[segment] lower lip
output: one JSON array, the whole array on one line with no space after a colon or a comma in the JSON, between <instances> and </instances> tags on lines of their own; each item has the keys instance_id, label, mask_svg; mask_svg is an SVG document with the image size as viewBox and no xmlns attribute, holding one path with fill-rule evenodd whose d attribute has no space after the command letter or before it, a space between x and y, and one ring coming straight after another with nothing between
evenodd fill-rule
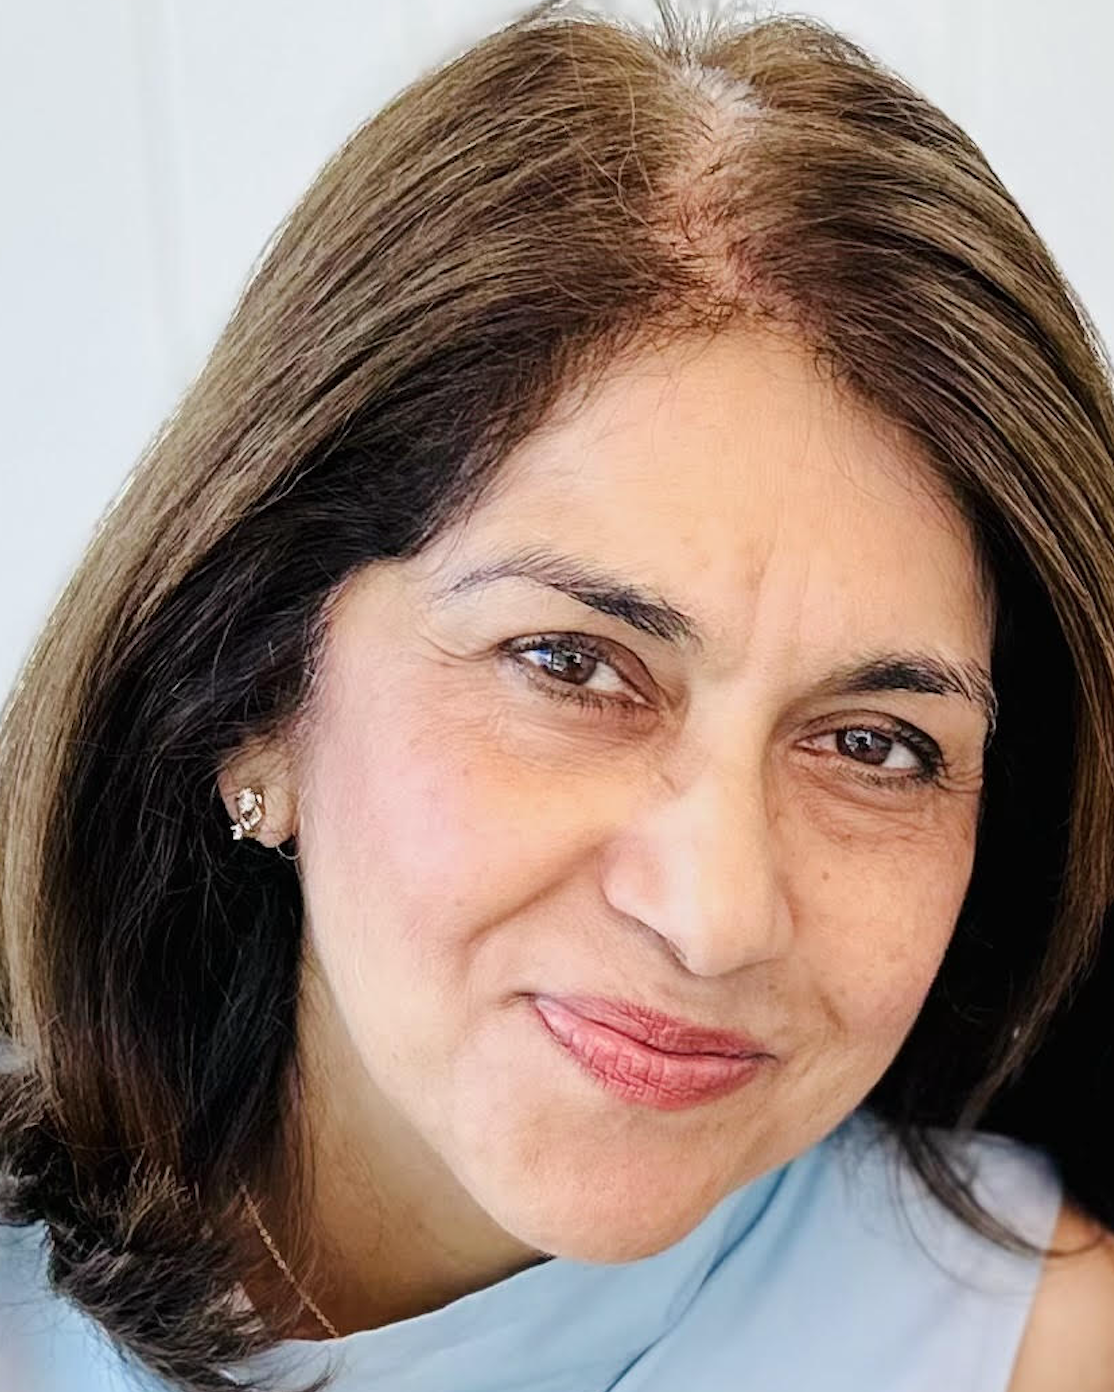
<instances>
[{"instance_id":1,"label":"lower lip","mask_svg":"<svg viewBox=\"0 0 1114 1392\"><path fill-rule=\"evenodd\" d=\"M544 1002L533 1000L534 1008L551 1037L608 1091L628 1102L636 1102L662 1110L680 1110L727 1095L751 1081L766 1056L729 1057L704 1054L673 1054L654 1049L602 1024L592 1021L548 998Z\"/></svg>"}]
</instances>

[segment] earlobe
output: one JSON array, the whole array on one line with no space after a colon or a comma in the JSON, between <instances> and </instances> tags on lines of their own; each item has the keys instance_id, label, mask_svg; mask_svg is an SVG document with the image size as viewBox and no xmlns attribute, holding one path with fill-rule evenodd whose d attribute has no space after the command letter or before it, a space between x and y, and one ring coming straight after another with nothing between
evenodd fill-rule
<instances>
[{"instance_id":1,"label":"earlobe","mask_svg":"<svg viewBox=\"0 0 1114 1392\"><path fill-rule=\"evenodd\" d=\"M282 771L273 761L239 759L220 771L217 780L218 790L229 820L231 837L235 840L254 839L269 847L277 847L296 834L296 801L283 780Z\"/></svg>"}]
</instances>

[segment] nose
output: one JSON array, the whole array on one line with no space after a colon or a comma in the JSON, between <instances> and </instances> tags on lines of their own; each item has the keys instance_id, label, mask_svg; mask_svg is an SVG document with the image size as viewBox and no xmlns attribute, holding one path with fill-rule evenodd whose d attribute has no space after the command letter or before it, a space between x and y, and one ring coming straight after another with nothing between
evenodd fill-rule
<instances>
[{"instance_id":1,"label":"nose","mask_svg":"<svg viewBox=\"0 0 1114 1392\"><path fill-rule=\"evenodd\" d=\"M678 793L649 807L611 840L604 858L604 893L613 907L640 920L664 941L670 952L694 975L713 977L772 960L786 953L792 936L791 912L781 884L776 822L759 775L742 779L737 763L729 769L707 769Z\"/></svg>"}]
</instances>

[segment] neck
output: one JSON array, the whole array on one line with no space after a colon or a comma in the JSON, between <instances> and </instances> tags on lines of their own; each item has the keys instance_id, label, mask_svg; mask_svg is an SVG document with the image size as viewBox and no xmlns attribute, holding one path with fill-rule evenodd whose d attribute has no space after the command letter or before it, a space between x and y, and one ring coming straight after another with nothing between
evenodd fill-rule
<instances>
[{"instance_id":1,"label":"neck","mask_svg":"<svg viewBox=\"0 0 1114 1392\"><path fill-rule=\"evenodd\" d=\"M315 977L308 973L299 1006L299 1064L302 1080L301 1110L294 1110L290 1145L297 1146L306 1175L302 1225L285 1219L297 1202L280 1179L269 1192L255 1195L261 1218L301 1286L342 1335L378 1327L429 1312L546 1259L546 1255L514 1238L477 1205L426 1141L410 1128L367 1076L335 1014L311 992ZM290 1285L270 1257L269 1271L246 1290L258 1309L276 1282ZM287 1337L316 1339L330 1336L308 1308ZM299 1227L305 1232L314 1252L307 1275L289 1255L299 1247Z\"/></svg>"}]
</instances>

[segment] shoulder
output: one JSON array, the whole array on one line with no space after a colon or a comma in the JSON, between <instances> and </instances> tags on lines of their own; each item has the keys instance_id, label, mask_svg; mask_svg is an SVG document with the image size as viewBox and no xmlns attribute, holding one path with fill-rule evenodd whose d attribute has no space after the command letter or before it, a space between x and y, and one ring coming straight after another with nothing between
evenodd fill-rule
<instances>
[{"instance_id":1,"label":"shoulder","mask_svg":"<svg viewBox=\"0 0 1114 1392\"><path fill-rule=\"evenodd\" d=\"M949 1252L949 1266L962 1273L963 1301L978 1287L988 1297L977 1302L1009 1366L1001 1384L1010 1392L1114 1392L1114 1235L1075 1205L1065 1194L1059 1169L1046 1151L991 1132L955 1134L934 1132L938 1146L984 1209L1039 1250L1031 1256L1015 1255L974 1233L950 1214L941 1214L938 1230L932 1221L924 1223L921 1236L931 1235L935 1252Z\"/></svg>"},{"instance_id":2,"label":"shoulder","mask_svg":"<svg viewBox=\"0 0 1114 1392\"><path fill-rule=\"evenodd\" d=\"M1114 1234L1099 1225L1067 1200L1062 1204L1050 1246L1072 1254L1046 1258L1008 1392L1054 1392L1068 1386L1075 1392L1114 1392Z\"/></svg>"},{"instance_id":3,"label":"shoulder","mask_svg":"<svg viewBox=\"0 0 1114 1392\"><path fill-rule=\"evenodd\" d=\"M743 1190L725 1232L727 1242L677 1328L677 1360L661 1367L678 1375L659 1384L676 1387L692 1381L680 1372L681 1359L698 1360L705 1387L769 1389L823 1387L830 1392L924 1392L925 1388L959 1388L971 1392L1114 1392L1114 1384L1088 1387L1081 1377L1010 1387L1064 1198L1059 1168L1045 1151L993 1132L934 1131L930 1136L950 1174L953 1192L975 1198L984 1210L1034 1249L1017 1251L980 1232L942 1200L922 1172L939 1175L929 1156L923 1167L890 1123L861 1111L786 1165L773 1183Z\"/></svg>"},{"instance_id":4,"label":"shoulder","mask_svg":"<svg viewBox=\"0 0 1114 1392\"><path fill-rule=\"evenodd\" d=\"M890 1124L865 1111L853 1115L837 1134L842 1141L835 1149L847 1188L862 1194L861 1206L870 1223L896 1222L902 1232L931 1247L939 1257L953 1251L964 1267L983 1265L1016 1271L1020 1280L1035 1287L1040 1269L1040 1254L1050 1242L1065 1195L1058 1167L1047 1151L992 1131L956 1131L932 1127L922 1134L923 1143L910 1150ZM949 1189L973 1198L986 1213L1040 1250L1020 1262L994 1241L978 1233L941 1201L924 1176L928 1170L947 1180ZM913 1162L914 1148L923 1150L925 1165Z\"/></svg>"},{"instance_id":5,"label":"shoulder","mask_svg":"<svg viewBox=\"0 0 1114 1392\"><path fill-rule=\"evenodd\" d=\"M1059 1167L1046 1150L991 1131L958 1132L935 1128L928 1134L950 1174L949 1187L976 1200L985 1213L1033 1246L1031 1252L1018 1252L977 1231L938 1197L888 1125L869 1117L854 1127L859 1143L844 1152L847 1188L860 1190L853 1238L840 1244L868 1255L870 1275L865 1278L882 1308L901 1311L906 1351L917 1346L919 1364L947 1370L937 1385L975 1386L1021 1392L1114 1392L1114 1374L1101 1381L1101 1368L1114 1366L1109 1349L1096 1343L1114 1305L1114 1289L1092 1273L1101 1259L1046 1257L1047 1249L1080 1248L1079 1215L1067 1206ZM1078 1357L1092 1356L1099 1381L1086 1382L1083 1375L1060 1376L1065 1365L1053 1352L1057 1329L1083 1319L1083 1311L1074 1312L1075 1282L1090 1282L1094 1355L1085 1355L1082 1334ZM1040 1358L1048 1358L1056 1370L1041 1381ZM858 1233L868 1230L873 1237L868 1249ZM981 1380L970 1380L975 1367Z\"/></svg>"}]
</instances>

